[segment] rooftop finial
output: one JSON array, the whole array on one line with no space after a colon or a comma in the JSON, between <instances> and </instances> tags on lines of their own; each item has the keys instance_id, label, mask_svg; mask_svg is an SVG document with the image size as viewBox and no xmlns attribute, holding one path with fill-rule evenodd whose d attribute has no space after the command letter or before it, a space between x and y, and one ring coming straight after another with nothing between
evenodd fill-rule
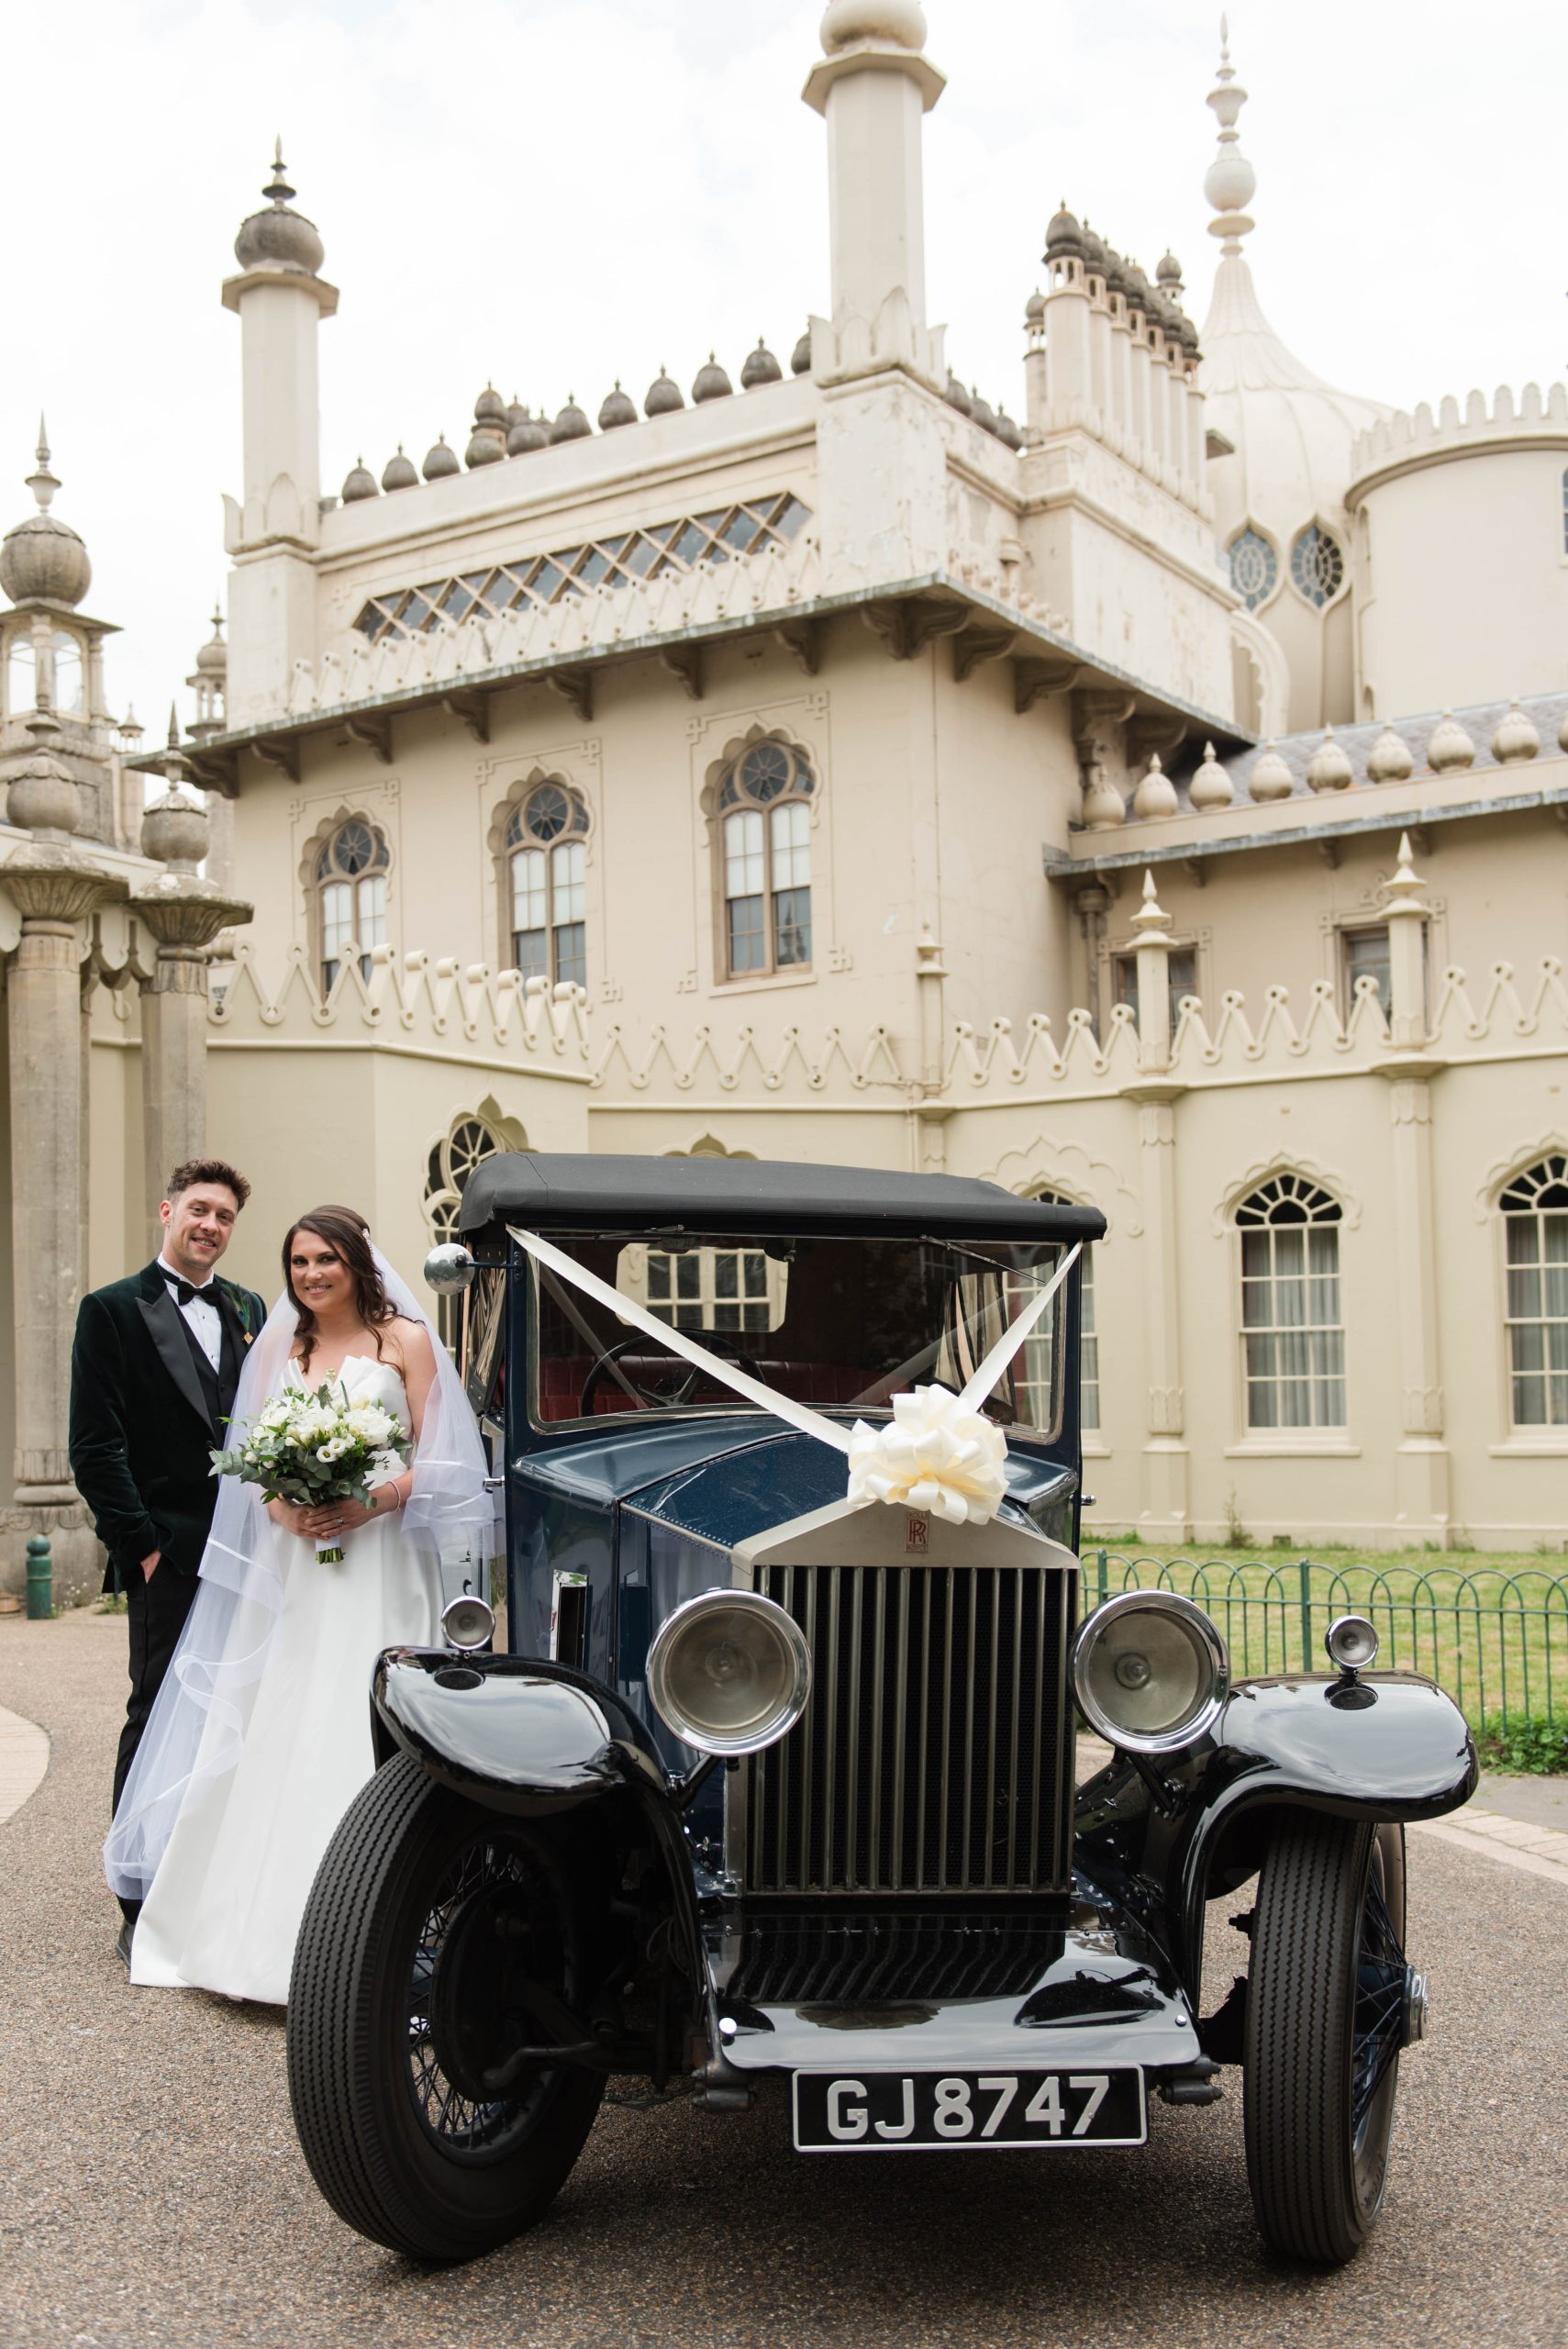
<instances>
[{"instance_id":1,"label":"rooftop finial","mask_svg":"<svg viewBox=\"0 0 1568 2349\"><path fill-rule=\"evenodd\" d=\"M175 704L172 700L170 712L167 746L172 751L178 751L180 744L180 729Z\"/></svg>"},{"instance_id":2,"label":"rooftop finial","mask_svg":"<svg viewBox=\"0 0 1568 2349\"><path fill-rule=\"evenodd\" d=\"M1256 177L1252 167L1240 150L1237 122L1249 93L1238 82L1229 61L1228 17L1221 17L1221 57L1214 86L1206 101L1219 123L1218 151L1205 178L1204 191L1217 216L1209 224L1210 233L1222 239L1222 253L1230 257L1240 253L1240 240L1255 225L1245 210L1255 190Z\"/></svg>"},{"instance_id":3,"label":"rooftop finial","mask_svg":"<svg viewBox=\"0 0 1568 2349\"><path fill-rule=\"evenodd\" d=\"M40 511L46 511L61 484L50 469L50 456L44 417L40 411L35 472L26 479Z\"/></svg>"},{"instance_id":4,"label":"rooftop finial","mask_svg":"<svg viewBox=\"0 0 1568 2349\"><path fill-rule=\"evenodd\" d=\"M275 140L271 182L262 191L279 209L294 199L296 190L288 183L280 134Z\"/></svg>"}]
</instances>

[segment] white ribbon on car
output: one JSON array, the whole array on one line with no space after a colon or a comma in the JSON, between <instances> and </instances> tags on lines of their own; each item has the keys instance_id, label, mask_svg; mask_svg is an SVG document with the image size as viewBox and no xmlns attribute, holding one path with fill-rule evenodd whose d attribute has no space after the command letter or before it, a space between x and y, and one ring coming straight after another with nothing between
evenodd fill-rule
<instances>
[{"instance_id":1,"label":"white ribbon on car","mask_svg":"<svg viewBox=\"0 0 1568 2349\"><path fill-rule=\"evenodd\" d=\"M509 1226L510 1237L539 1263L662 1347L684 1358L712 1379L814 1440L846 1454L849 1464L848 1499L856 1508L880 1501L933 1514L951 1522L987 1523L995 1516L1006 1492L1006 1443L1002 1429L984 1417L978 1408L1024 1344L1081 1252L1081 1241L1070 1247L1050 1279L998 1338L960 1393L934 1384L891 1397L892 1419L878 1427L858 1419L851 1429L766 1385L633 1301L538 1234Z\"/></svg>"}]
</instances>

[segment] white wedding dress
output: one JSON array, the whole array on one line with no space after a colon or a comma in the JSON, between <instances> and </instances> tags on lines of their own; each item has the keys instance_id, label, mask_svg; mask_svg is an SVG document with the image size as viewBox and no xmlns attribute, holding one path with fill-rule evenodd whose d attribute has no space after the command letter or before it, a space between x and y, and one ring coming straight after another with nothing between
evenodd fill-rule
<instances>
[{"instance_id":1,"label":"white wedding dress","mask_svg":"<svg viewBox=\"0 0 1568 2349\"><path fill-rule=\"evenodd\" d=\"M243 1692L238 1755L228 1767L206 1771L200 1757L135 1928L130 1971L134 1985L201 1987L239 1998L285 2005L295 1945L314 1875L342 1814L374 1769L368 1695L371 1669L381 1649L400 1644L428 1646L439 1641L438 1576L402 1531L401 1515L389 1514L344 1535L342 1564L319 1564L315 1543L265 1520L283 1599L259 1675ZM376 1401L411 1428L402 1376L387 1363L351 1354L339 1373L350 1402ZM234 1723L212 1716L203 1742L233 1742ZM300 1385L297 1363L288 1362L284 1379Z\"/></svg>"}]
</instances>

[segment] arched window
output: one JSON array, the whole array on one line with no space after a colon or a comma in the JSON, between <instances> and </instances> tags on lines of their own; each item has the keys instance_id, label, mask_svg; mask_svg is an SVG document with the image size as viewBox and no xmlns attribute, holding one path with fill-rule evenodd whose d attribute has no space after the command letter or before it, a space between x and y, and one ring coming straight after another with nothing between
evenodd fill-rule
<instances>
[{"instance_id":1,"label":"arched window","mask_svg":"<svg viewBox=\"0 0 1568 2349\"><path fill-rule=\"evenodd\" d=\"M1292 545L1290 563L1292 580L1300 594L1313 607L1321 609L1339 594L1344 580L1344 563L1341 550L1333 537L1313 523L1300 533Z\"/></svg>"},{"instance_id":2,"label":"arched window","mask_svg":"<svg viewBox=\"0 0 1568 2349\"><path fill-rule=\"evenodd\" d=\"M319 954L323 990L328 993L339 977L345 954L350 946L360 949L361 974L369 976L368 949L386 942L387 876L390 861L385 838L365 820L355 818L343 824L320 849L316 866L319 931Z\"/></svg>"},{"instance_id":3,"label":"arched window","mask_svg":"<svg viewBox=\"0 0 1568 2349\"><path fill-rule=\"evenodd\" d=\"M1228 551L1231 584L1249 611L1256 611L1273 595L1278 581L1278 561L1273 545L1249 525L1230 540Z\"/></svg>"},{"instance_id":4,"label":"arched window","mask_svg":"<svg viewBox=\"0 0 1568 2349\"><path fill-rule=\"evenodd\" d=\"M1568 1153L1552 1152L1513 1179L1499 1196L1506 1237L1507 1286L1506 1319L1508 1343L1513 1424L1518 1428L1568 1427Z\"/></svg>"},{"instance_id":5,"label":"arched window","mask_svg":"<svg viewBox=\"0 0 1568 2349\"><path fill-rule=\"evenodd\" d=\"M52 633L50 648L53 707L57 713L69 716L81 714L84 707L83 649L79 640L70 631L58 629Z\"/></svg>"},{"instance_id":6,"label":"arched window","mask_svg":"<svg viewBox=\"0 0 1568 2349\"><path fill-rule=\"evenodd\" d=\"M726 974L732 979L808 966L812 960L810 805L817 785L806 754L791 742L772 738L748 744L725 772L717 796L722 831L723 904Z\"/></svg>"},{"instance_id":7,"label":"arched window","mask_svg":"<svg viewBox=\"0 0 1568 2349\"><path fill-rule=\"evenodd\" d=\"M584 856L588 818L580 795L556 779L540 783L510 813L505 835L510 902L510 928L514 965L525 976L585 986Z\"/></svg>"},{"instance_id":8,"label":"arched window","mask_svg":"<svg viewBox=\"0 0 1568 2349\"><path fill-rule=\"evenodd\" d=\"M1251 1429L1340 1428L1346 1424L1344 1336L1340 1298L1339 1237L1343 1210L1329 1194L1302 1175L1281 1172L1252 1191L1234 1210L1241 1245L1242 1340L1247 1424Z\"/></svg>"},{"instance_id":9,"label":"arched window","mask_svg":"<svg viewBox=\"0 0 1568 2349\"><path fill-rule=\"evenodd\" d=\"M462 1195L475 1168L488 1157L515 1145L498 1134L483 1116L475 1114L460 1117L428 1153L423 1206L433 1243L439 1245L456 1240ZM440 1293L435 1316L440 1336L450 1351L455 1345L461 1326L462 1293Z\"/></svg>"},{"instance_id":10,"label":"arched window","mask_svg":"<svg viewBox=\"0 0 1568 2349\"><path fill-rule=\"evenodd\" d=\"M1019 1359L1018 1381L1019 1416L1030 1426L1051 1428L1054 1419L1051 1385L1052 1374L1054 1300L1043 1321L1025 1341ZM1100 1428L1100 1398L1093 1245L1085 1243L1081 1256L1080 1371L1081 1429L1087 1433ZM1014 1283L1020 1308L1030 1294L1050 1276L1049 1269L1040 1274L1020 1275ZM1050 1204L1073 1204L1052 1189L1039 1189L1030 1195Z\"/></svg>"}]
</instances>

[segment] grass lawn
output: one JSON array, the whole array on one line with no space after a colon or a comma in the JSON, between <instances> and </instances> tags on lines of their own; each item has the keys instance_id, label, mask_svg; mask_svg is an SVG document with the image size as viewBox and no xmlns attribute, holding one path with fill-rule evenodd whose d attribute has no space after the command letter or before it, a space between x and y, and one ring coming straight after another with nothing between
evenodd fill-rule
<instances>
[{"instance_id":1,"label":"grass lawn","mask_svg":"<svg viewBox=\"0 0 1568 2349\"><path fill-rule=\"evenodd\" d=\"M1424 1672L1450 1691L1497 1756L1504 1725L1535 1719L1568 1730L1568 1560L1557 1555L1476 1551L1364 1553L1347 1550L1176 1550L1107 1537L1084 1542L1084 1603L1089 1606L1122 1588L1157 1582L1195 1598L1225 1632L1238 1676L1326 1666L1322 1636L1335 1616L1351 1611L1369 1615L1383 1636L1379 1665Z\"/></svg>"}]
</instances>

